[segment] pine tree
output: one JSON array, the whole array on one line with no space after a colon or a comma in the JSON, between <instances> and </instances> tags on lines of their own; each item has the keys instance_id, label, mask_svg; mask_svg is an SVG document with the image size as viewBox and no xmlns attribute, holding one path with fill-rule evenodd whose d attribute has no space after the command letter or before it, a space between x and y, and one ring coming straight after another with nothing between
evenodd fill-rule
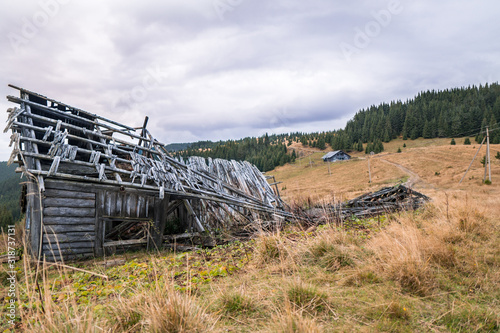
<instances>
[{"instance_id":1,"label":"pine tree","mask_svg":"<svg viewBox=\"0 0 500 333\"><path fill-rule=\"evenodd\" d=\"M390 136L388 129L386 127L384 134L384 142L386 142L386 143L390 142L391 139Z\"/></svg>"},{"instance_id":2,"label":"pine tree","mask_svg":"<svg viewBox=\"0 0 500 333\"><path fill-rule=\"evenodd\" d=\"M369 143L366 145L365 154L370 154L371 152L372 150L373 152L373 143Z\"/></svg>"},{"instance_id":3,"label":"pine tree","mask_svg":"<svg viewBox=\"0 0 500 333\"><path fill-rule=\"evenodd\" d=\"M326 149L325 141L323 137L320 137L318 140L317 145L317 149L318 147L321 151L322 150Z\"/></svg>"},{"instance_id":4,"label":"pine tree","mask_svg":"<svg viewBox=\"0 0 500 333\"><path fill-rule=\"evenodd\" d=\"M469 138L467 137L464 141L464 145L471 145L471 142Z\"/></svg>"},{"instance_id":5,"label":"pine tree","mask_svg":"<svg viewBox=\"0 0 500 333\"><path fill-rule=\"evenodd\" d=\"M382 152L383 150L384 152L384 147L381 140L377 139L376 141L375 139L374 146L374 152L377 154Z\"/></svg>"},{"instance_id":6,"label":"pine tree","mask_svg":"<svg viewBox=\"0 0 500 333\"><path fill-rule=\"evenodd\" d=\"M363 144L361 140L359 140L357 144L357 148L356 150L360 152L364 151L363 150Z\"/></svg>"},{"instance_id":7,"label":"pine tree","mask_svg":"<svg viewBox=\"0 0 500 333\"><path fill-rule=\"evenodd\" d=\"M456 143L453 137L450 143L452 145L456 145Z\"/></svg>"},{"instance_id":8,"label":"pine tree","mask_svg":"<svg viewBox=\"0 0 500 333\"><path fill-rule=\"evenodd\" d=\"M427 121L426 120L423 130L423 138L428 139L433 137L432 132L431 124Z\"/></svg>"},{"instance_id":9,"label":"pine tree","mask_svg":"<svg viewBox=\"0 0 500 333\"><path fill-rule=\"evenodd\" d=\"M398 149L397 153L401 153L402 152L400 147L398 147Z\"/></svg>"}]
</instances>

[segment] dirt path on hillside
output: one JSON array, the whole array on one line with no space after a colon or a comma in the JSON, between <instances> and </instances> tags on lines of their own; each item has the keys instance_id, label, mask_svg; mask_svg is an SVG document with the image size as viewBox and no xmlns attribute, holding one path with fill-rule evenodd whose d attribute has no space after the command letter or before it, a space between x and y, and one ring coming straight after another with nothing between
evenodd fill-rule
<instances>
[{"instance_id":1,"label":"dirt path on hillside","mask_svg":"<svg viewBox=\"0 0 500 333\"><path fill-rule=\"evenodd\" d=\"M416 173L405 167L401 165L394 162L392 162L382 158L379 158L379 160L385 163L392 165L396 167L402 171L408 174L410 177L405 183L406 186L411 187L412 187L418 182L424 183L422 179Z\"/></svg>"}]
</instances>

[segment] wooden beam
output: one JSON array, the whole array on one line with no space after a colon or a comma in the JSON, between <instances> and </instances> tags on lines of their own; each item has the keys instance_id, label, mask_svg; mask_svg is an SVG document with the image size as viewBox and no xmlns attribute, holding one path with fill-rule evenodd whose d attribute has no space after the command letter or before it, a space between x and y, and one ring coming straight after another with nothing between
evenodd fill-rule
<instances>
[{"instance_id":1,"label":"wooden beam","mask_svg":"<svg viewBox=\"0 0 500 333\"><path fill-rule=\"evenodd\" d=\"M40 98L63 106L69 108L67 109L71 109L67 111L74 111L82 113L93 118L102 120L129 130L135 131L135 129L126 125L117 122L89 112L69 105L58 101L47 97L37 93L17 86L11 84L7 85L10 87Z\"/></svg>"}]
</instances>

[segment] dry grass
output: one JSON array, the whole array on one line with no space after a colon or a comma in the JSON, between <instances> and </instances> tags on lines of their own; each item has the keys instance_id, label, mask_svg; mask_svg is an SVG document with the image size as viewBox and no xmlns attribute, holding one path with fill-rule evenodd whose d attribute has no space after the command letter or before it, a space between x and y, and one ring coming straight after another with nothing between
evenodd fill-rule
<instances>
[{"instance_id":1,"label":"dry grass","mask_svg":"<svg viewBox=\"0 0 500 333\"><path fill-rule=\"evenodd\" d=\"M320 152L316 150L307 150L309 155L298 159L295 163L286 165L269 172L282 182L280 189L284 198L289 202L296 202L303 203L311 199L316 202L349 199L367 191L372 191L384 186L388 186L408 179L408 174L393 165L385 163L382 159L399 164L418 174L423 181L416 184L416 189L432 190L437 188L454 189L476 189L485 187L481 182L484 172L484 168L479 160L486 153L483 147L462 185L457 185L480 145L449 145L450 139L434 139L430 140L418 139L416 140L394 140L385 145L386 149L384 153L376 155L371 159L372 177L372 184L369 184L368 169L368 164L365 153L352 152L353 159L349 161L330 163L330 175L328 171L328 164L323 162L321 158L327 150ZM492 179L500 179L500 161L492 157L500 150L500 145L491 145L492 165ZM498 196L500 192L500 181L494 181L489 190L494 189ZM398 147L402 148L402 153L396 153ZM463 138L456 141L463 142ZM403 148L404 143L407 147Z\"/></svg>"},{"instance_id":2,"label":"dry grass","mask_svg":"<svg viewBox=\"0 0 500 333\"><path fill-rule=\"evenodd\" d=\"M206 309L197 304L196 300L190 295L182 294L175 290L170 283L156 283L150 290L133 292L135 295L131 297L119 298L116 305L112 308L112 331L118 331L137 332L141 331L156 332L206 332L212 329L215 321L212 317L207 314Z\"/></svg>"},{"instance_id":3,"label":"dry grass","mask_svg":"<svg viewBox=\"0 0 500 333\"><path fill-rule=\"evenodd\" d=\"M241 244L233 244L214 255L202 254L189 256L167 253L156 255L144 254L142 262L130 262L111 268L98 266L91 262L80 263L83 267L110 276L110 280L42 266L38 278L40 293L35 282L34 269L25 257L18 273L19 289L23 305L17 327L18 331L39 332L330 332L346 331L367 332L497 332L500 328L500 247L500 181L494 181L491 186L482 185L476 178L457 184L474 151L470 146L427 146L426 140L406 141L408 147L400 154L386 155L379 157L403 165L419 175L423 181L416 184L417 189L432 197L433 202L420 211L392 215L383 226L370 227L370 233L331 224L305 230L292 226L280 232L262 233L252 243L250 253L242 252ZM286 195L311 205L316 204L313 196L351 197L370 188L363 176L363 160L332 165L338 177L328 176L327 166L315 164L312 168L295 164L281 168L274 174L285 181ZM374 188L405 175L400 169L383 163L374 161L376 180ZM220 263L237 252L245 259L243 268L231 273ZM192 278L194 265L204 274L218 274L203 284ZM89 297L69 297L86 289L73 290L76 280L81 287L89 287ZM493 170L494 179L499 179L500 162L494 161ZM479 166L473 166L472 175L483 173ZM306 185L292 188L296 180L302 180ZM122 287L115 281L126 281ZM8 298L1 294L4 305Z\"/></svg>"},{"instance_id":4,"label":"dry grass","mask_svg":"<svg viewBox=\"0 0 500 333\"><path fill-rule=\"evenodd\" d=\"M284 308L277 311L272 320L272 324L266 327L265 331L268 332L296 333L318 333L324 331L321 326L317 323L311 318L304 317L303 311L296 309L293 305L289 303L285 303Z\"/></svg>"}]
</instances>

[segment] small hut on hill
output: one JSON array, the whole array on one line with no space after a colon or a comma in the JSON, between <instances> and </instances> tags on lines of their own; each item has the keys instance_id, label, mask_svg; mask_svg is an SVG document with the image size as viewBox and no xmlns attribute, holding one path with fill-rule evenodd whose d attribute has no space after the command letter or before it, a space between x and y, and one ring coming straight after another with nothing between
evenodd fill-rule
<instances>
[{"instance_id":1,"label":"small hut on hill","mask_svg":"<svg viewBox=\"0 0 500 333\"><path fill-rule=\"evenodd\" d=\"M341 150L336 150L338 151L333 151L326 154L322 157L323 161L326 162L333 162L347 160L351 159L351 156Z\"/></svg>"}]
</instances>

